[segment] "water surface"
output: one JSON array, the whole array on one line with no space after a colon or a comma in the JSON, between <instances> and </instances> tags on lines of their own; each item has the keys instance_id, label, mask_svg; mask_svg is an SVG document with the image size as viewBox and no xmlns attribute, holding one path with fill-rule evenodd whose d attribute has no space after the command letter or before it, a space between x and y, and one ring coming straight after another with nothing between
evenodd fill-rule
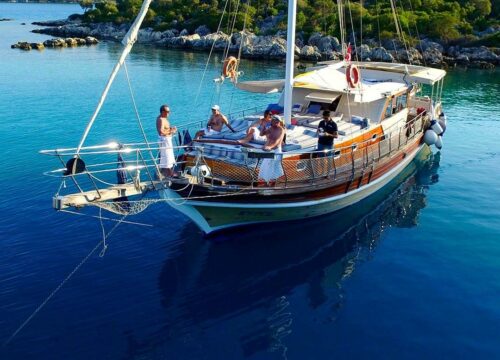
<instances>
[{"instance_id":1,"label":"water surface","mask_svg":"<svg viewBox=\"0 0 500 360\"><path fill-rule=\"evenodd\" d=\"M355 208L314 220L231 232L217 236L221 243L208 242L188 219L164 205L156 205L132 219L153 226L121 225L115 230L104 258L94 255L6 347L0 348L1 359L164 359L203 359L460 358L497 358L500 339L500 216L499 73L494 71L451 70L445 84L444 102L449 121L443 151L423 160L418 168L410 168L389 189ZM105 42L93 47L24 52L10 49L10 44L23 40L42 41L48 36L29 33L31 21L63 18L81 9L76 5L0 4L0 17L15 18L13 22L0 22L0 132L2 162L0 212L0 340L6 340L102 238L100 225L94 218L53 212L50 201L59 184L41 174L58 164L36 153L41 149L76 145L118 56L120 45ZM173 122L179 124L208 116L210 104L217 102L227 111L275 102L277 97L236 92L227 84L217 90L210 80L218 74L221 57L211 60L197 100L197 93L207 58L206 54L171 51L136 46L129 59L128 67L139 111L148 134L154 138L154 119L162 102L170 104ZM140 139L124 73L120 73L87 144ZM246 79L281 78L285 70L281 63L243 61Z\"/></svg>"}]
</instances>

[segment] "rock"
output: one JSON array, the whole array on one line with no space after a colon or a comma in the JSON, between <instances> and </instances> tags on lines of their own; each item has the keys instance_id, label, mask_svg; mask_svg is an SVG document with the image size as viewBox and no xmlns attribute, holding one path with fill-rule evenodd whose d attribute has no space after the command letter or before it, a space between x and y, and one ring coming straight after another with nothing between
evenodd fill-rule
<instances>
[{"instance_id":1,"label":"rock","mask_svg":"<svg viewBox=\"0 0 500 360\"><path fill-rule=\"evenodd\" d=\"M272 58L277 58L286 57L286 48L283 44L279 43L274 43L271 47L269 51L268 56Z\"/></svg>"},{"instance_id":2,"label":"rock","mask_svg":"<svg viewBox=\"0 0 500 360\"><path fill-rule=\"evenodd\" d=\"M321 37L318 41L317 39L313 39L313 42L317 42L317 47L321 53L325 53L331 51L340 51L341 49L340 43L336 37L328 36L323 36L325 37Z\"/></svg>"},{"instance_id":3,"label":"rock","mask_svg":"<svg viewBox=\"0 0 500 360\"><path fill-rule=\"evenodd\" d=\"M375 61L389 62L393 62L394 60L393 56L384 48L382 47L374 47L370 53L370 58Z\"/></svg>"},{"instance_id":4,"label":"rock","mask_svg":"<svg viewBox=\"0 0 500 360\"><path fill-rule=\"evenodd\" d=\"M189 33L187 29L184 29L180 32L179 36L185 36L189 35Z\"/></svg>"},{"instance_id":5,"label":"rock","mask_svg":"<svg viewBox=\"0 0 500 360\"><path fill-rule=\"evenodd\" d=\"M492 25L483 31L479 32L475 32L476 35L482 37L497 33L498 32L500 32L500 25Z\"/></svg>"},{"instance_id":6,"label":"rock","mask_svg":"<svg viewBox=\"0 0 500 360\"><path fill-rule=\"evenodd\" d=\"M313 46L314 46L318 47L320 42L322 38L322 34L317 32L310 35L308 42L308 45Z\"/></svg>"},{"instance_id":7,"label":"rock","mask_svg":"<svg viewBox=\"0 0 500 360\"><path fill-rule=\"evenodd\" d=\"M495 53L484 46L482 46L478 48L466 48L462 49L468 56L471 61L487 62L495 64L499 62L499 56L495 54Z\"/></svg>"},{"instance_id":8,"label":"rock","mask_svg":"<svg viewBox=\"0 0 500 360\"><path fill-rule=\"evenodd\" d=\"M48 21L38 21L30 23L33 25L42 26L56 27L61 26L63 26L69 23L68 22L67 20L52 20Z\"/></svg>"},{"instance_id":9,"label":"rock","mask_svg":"<svg viewBox=\"0 0 500 360\"><path fill-rule=\"evenodd\" d=\"M306 45L300 50L300 54L301 58L308 60L316 60L314 61L320 60L322 56L317 47L316 46Z\"/></svg>"},{"instance_id":10,"label":"rock","mask_svg":"<svg viewBox=\"0 0 500 360\"><path fill-rule=\"evenodd\" d=\"M44 43L31 43L30 45L32 49L41 50L42 50L46 47L42 44Z\"/></svg>"},{"instance_id":11,"label":"rock","mask_svg":"<svg viewBox=\"0 0 500 360\"><path fill-rule=\"evenodd\" d=\"M86 44L89 45L94 45L99 43L99 42L96 38L91 36L86 36L88 37L85 37Z\"/></svg>"},{"instance_id":12,"label":"rock","mask_svg":"<svg viewBox=\"0 0 500 360\"><path fill-rule=\"evenodd\" d=\"M78 46L78 41L76 39L72 38L66 38L65 41L67 45L67 46L71 47L75 47Z\"/></svg>"},{"instance_id":13,"label":"rock","mask_svg":"<svg viewBox=\"0 0 500 360\"><path fill-rule=\"evenodd\" d=\"M438 50L438 52L442 53L444 50L443 46L440 44L426 39L422 39L420 43L419 49L421 49L424 53L428 50L434 49Z\"/></svg>"},{"instance_id":14,"label":"rock","mask_svg":"<svg viewBox=\"0 0 500 360\"><path fill-rule=\"evenodd\" d=\"M324 53L322 53L323 58L326 60L338 60L342 58L341 54L340 52L332 51L328 51Z\"/></svg>"},{"instance_id":15,"label":"rock","mask_svg":"<svg viewBox=\"0 0 500 360\"><path fill-rule=\"evenodd\" d=\"M357 52L359 55L359 59L362 61L367 61L367 59L369 59L371 55L371 51L368 45L362 44L357 48Z\"/></svg>"},{"instance_id":16,"label":"rock","mask_svg":"<svg viewBox=\"0 0 500 360\"><path fill-rule=\"evenodd\" d=\"M19 42L18 44L18 48L22 50L28 51L32 49L30 44L27 42Z\"/></svg>"},{"instance_id":17,"label":"rock","mask_svg":"<svg viewBox=\"0 0 500 360\"><path fill-rule=\"evenodd\" d=\"M469 65L470 61L467 55L465 54L460 54L456 57L455 58L456 62L461 65Z\"/></svg>"},{"instance_id":18,"label":"rock","mask_svg":"<svg viewBox=\"0 0 500 360\"><path fill-rule=\"evenodd\" d=\"M423 56L425 62L431 65L437 65L442 63L443 61L443 56L441 52L438 48L432 47L433 48L429 47L424 51Z\"/></svg>"},{"instance_id":19,"label":"rock","mask_svg":"<svg viewBox=\"0 0 500 360\"><path fill-rule=\"evenodd\" d=\"M26 25L26 23L22 22L24 23L20 23L20 25Z\"/></svg>"},{"instance_id":20,"label":"rock","mask_svg":"<svg viewBox=\"0 0 500 360\"><path fill-rule=\"evenodd\" d=\"M13 21L13 19L9 18L0 18L0 22L5 21Z\"/></svg>"},{"instance_id":21,"label":"rock","mask_svg":"<svg viewBox=\"0 0 500 360\"><path fill-rule=\"evenodd\" d=\"M397 51L397 59L402 62L407 63L409 63L420 64L422 59L423 59L422 56L418 50L414 48L409 48L407 51L406 49Z\"/></svg>"},{"instance_id":22,"label":"rock","mask_svg":"<svg viewBox=\"0 0 500 360\"><path fill-rule=\"evenodd\" d=\"M208 35L211 32L209 28L205 25L201 25L196 28L195 33L199 35L200 37Z\"/></svg>"}]
</instances>

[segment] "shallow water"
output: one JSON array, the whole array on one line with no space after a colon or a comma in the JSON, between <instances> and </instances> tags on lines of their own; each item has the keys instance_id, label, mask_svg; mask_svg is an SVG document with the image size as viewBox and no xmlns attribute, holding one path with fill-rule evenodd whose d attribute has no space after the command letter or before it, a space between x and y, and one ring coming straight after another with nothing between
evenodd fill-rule
<instances>
[{"instance_id":1,"label":"shallow water","mask_svg":"<svg viewBox=\"0 0 500 360\"><path fill-rule=\"evenodd\" d=\"M0 348L0 358L13 359L137 359L227 359L434 358L497 358L500 339L500 176L499 113L500 77L498 71L453 70L445 82L444 102L449 121L443 151L422 162L417 170L410 168L392 187L357 207L312 221L224 233L215 239L223 242L208 242L188 219L164 205L155 205L131 220L154 226L120 225L112 235L105 257L92 256L8 345ZM58 165L53 160L36 153L41 149L76 145L94 108L120 50L117 44L102 43L94 47L24 52L10 49L10 44L23 40L42 41L48 37L29 33L31 21L62 18L81 9L76 5L0 4L0 17L15 18L13 22L0 22L0 129L2 168L0 186L4 194L0 200L0 340L5 342L101 239L100 224L93 218L53 212L50 201L59 184L41 173ZM211 62L197 102L196 95L207 57L206 53L187 53L136 46L127 63L138 106L148 134L154 135L154 121L160 104L168 102L173 110L172 119L177 124L206 117L211 103L218 102L226 111L271 103L277 96L242 94L225 85L216 93L210 80L218 75L220 56ZM139 135L124 74L120 73L87 143L91 144L138 139ZM279 78L285 73L283 64L243 61L246 79Z\"/></svg>"}]
</instances>

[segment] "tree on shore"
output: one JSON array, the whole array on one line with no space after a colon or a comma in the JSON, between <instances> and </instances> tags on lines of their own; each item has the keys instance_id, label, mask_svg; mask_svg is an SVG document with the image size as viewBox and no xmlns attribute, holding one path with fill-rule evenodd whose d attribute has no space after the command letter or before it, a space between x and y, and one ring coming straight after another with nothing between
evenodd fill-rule
<instances>
[{"instance_id":1,"label":"tree on shore","mask_svg":"<svg viewBox=\"0 0 500 360\"><path fill-rule=\"evenodd\" d=\"M173 29L193 31L200 25L206 25L211 31L215 31L222 15L222 30L226 32L241 30L245 23L247 29L259 34L263 32L273 34L277 31L286 29L287 0L153 0L143 26L153 27L158 31ZM493 25L499 25L499 0L464 0L410 0L396 2L398 19L406 38L416 40L417 33L444 41L451 41L461 37L471 36L474 31L482 30ZM366 0L346 3L346 25L349 30L353 29L358 37L380 39L396 37L395 25L391 7L389 2ZM315 32L338 36L338 26L337 3L332 0L299 0L297 11L297 30L307 36ZM118 24L132 21L141 7L142 0L106 0L94 4L92 0L80 0L80 4L84 11L83 20L90 22L113 22ZM233 28L231 20L236 13L236 21ZM363 26L362 32L360 28L361 22Z\"/></svg>"},{"instance_id":2,"label":"tree on shore","mask_svg":"<svg viewBox=\"0 0 500 360\"><path fill-rule=\"evenodd\" d=\"M82 9L83 9L84 13L86 13L94 8L94 4L93 0L79 0L78 2Z\"/></svg>"}]
</instances>

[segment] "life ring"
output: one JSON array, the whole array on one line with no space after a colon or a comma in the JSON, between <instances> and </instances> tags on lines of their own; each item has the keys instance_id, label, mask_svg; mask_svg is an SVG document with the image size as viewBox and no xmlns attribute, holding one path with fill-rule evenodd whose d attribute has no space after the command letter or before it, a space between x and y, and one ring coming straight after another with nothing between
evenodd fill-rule
<instances>
[{"instance_id":1,"label":"life ring","mask_svg":"<svg viewBox=\"0 0 500 360\"><path fill-rule=\"evenodd\" d=\"M347 66L346 71L346 79L349 85L349 87L354 88L358 85L359 81L359 72L358 68L354 65L353 66L352 64Z\"/></svg>"},{"instance_id":2,"label":"life ring","mask_svg":"<svg viewBox=\"0 0 500 360\"><path fill-rule=\"evenodd\" d=\"M228 77L232 78L230 79L235 79L237 75L237 70L236 72L238 60L233 56L230 56L224 60L222 71L222 75L227 78Z\"/></svg>"}]
</instances>

